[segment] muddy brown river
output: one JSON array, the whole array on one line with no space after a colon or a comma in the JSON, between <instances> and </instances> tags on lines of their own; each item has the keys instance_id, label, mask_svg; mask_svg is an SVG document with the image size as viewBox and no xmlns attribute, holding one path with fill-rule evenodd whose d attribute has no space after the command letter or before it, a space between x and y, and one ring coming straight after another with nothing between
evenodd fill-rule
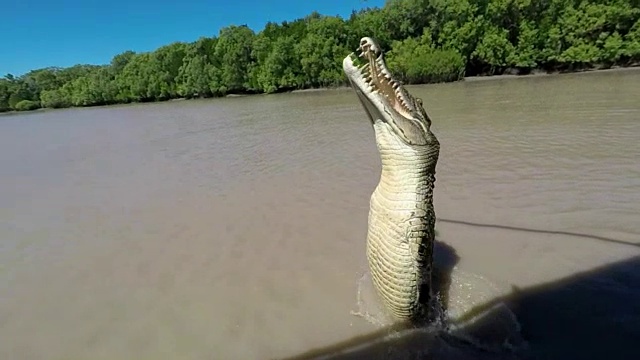
<instances>
[{"instance_id":1,"label":"muddy brown river","mask_svg":"<svg viewBox=\"0 0 640 360\"><path fill-rule=\"evenodd\" d=\"M397 331L378 308L367 281L365 246L369 197L378 181L380 166L371 125L353 92L349 89L38 112L0 117L0 358L9 360L56 359L267 359L324 357L330 359L399 359L420 353L430 359L521 358L640 359L640 69L577 74L498 79L409 87L424 102L441 145L434 201L438 220L436 261L442 273L442 294L449 317L474 322L443 329ZM456 331L467 326L464 337Z\"/></svg>"}]
</instances>

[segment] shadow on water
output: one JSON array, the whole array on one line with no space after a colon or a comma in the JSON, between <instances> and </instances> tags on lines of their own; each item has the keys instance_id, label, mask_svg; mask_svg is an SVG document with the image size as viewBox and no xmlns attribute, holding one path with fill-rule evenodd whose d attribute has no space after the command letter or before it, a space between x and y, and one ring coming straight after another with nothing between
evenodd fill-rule
<instances>
[{"instance_id":1,"label":"shadow on water","mask_svg":"<svg viewBox=\"0 0 640 360\"><path fill-rule=\"evenodd\" d=\"M449 302L449 290L451 286L452 278L452 272L460 259L453 247L436 239L434 246L434 270L432 276L432 281L434 288L434 292L440 296L440 306L442 306L442 311L447 311L446 306Z\"/></svg>"},{"instance_id":2,"label":"shadow on water","mask_svg":"<svg viewBox=\"0 0 640 360\"><path fill-rule=\"evenodd\" d=\"M397 324L320 349L315 349L286 360L326 359L331 360L374 359L614 359L640 359L640 255L627 260L596 268L555 281L524 289L514 287L511 293L471 310L458 322L459 326L424 327L419 328L404 324ZM517 319L518 335L520 342L517 346L483 347L459 334L472 334L473 339L488 339L504 332L505 310ZM451 272L458 260L455 250L438 242L434 259L441 272L433 279L440 282L436 286L448 289Z\"/></svg>"}]
</instances>

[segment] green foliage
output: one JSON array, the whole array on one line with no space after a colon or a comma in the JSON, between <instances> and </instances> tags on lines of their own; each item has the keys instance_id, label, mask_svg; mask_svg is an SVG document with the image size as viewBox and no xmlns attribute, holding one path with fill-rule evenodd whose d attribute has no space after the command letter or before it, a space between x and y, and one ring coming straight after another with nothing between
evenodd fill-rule
<instances>
[{"instance_id":1,"label":"green foliage","mask_svg":"<svg viewBox=\"0 0 640 360\"><path fill-rule=\"evenodd\" d=\"M0 79L0 112L5 112L10 110L11 108L9 104L9 97L11 96L10 85L11 85L9 80L7 79Z\"/></svg>"},{"instance_id":2,"label":"green foliage","mask_svg":"<svg viewBox=\"0 0 640 360\"><path fill-rule=\"evenodd\" d=\"M429 25L430 15L429 5L430 1L426 0L388 0L385 7L380 15L382 16L386 25L386 29L389 31L391 40L398 40L420 36L424 28Z\"/></svg>"},{"instance_id":3,"label":"green foliage","mask_svg":"<svg viewBox=\"0 0 640 360\"><path fill-rule=\"evenodd\" d=\"M341 18L335 17L318 17L309 20L307 27L307 35L295 46L295 51L299 58L302 74L303 84L307 86L328 86L337 85L343 81L343 77L341 64L344 57L353 50L347 50L345 45L347 37L346 28L346 24Z\"/></svg>"},{"instance_id":4,"label":"green foliage","mask_svg":"<svg viewBox=\"0 0 640 360\"><path fill-rule=\"evenodd\" d=\"M370 34L378 41L383 48L388 48L392 42L391 33L386 28L388 21L386 20L382 9L373 8L375 9L368 9L357 12L353 12L347 23L348 36L349 36L347 45L349 49L355 49L358 45L361 38L366 34Z\"/></svg>"},{"instance_id":5,"label":"green foliage","mask_svg":"<svg viewBox=\"0 0 640 360\"><path fill-rule=\"evenodd\" d=\"M61 88L62 89L48 90L41 92L41 103L42 107L49 108L62 108L69 107L73 105L70 98L69 94L65 90Z\"/></svg>"},{"instance_id":6,"label":"green foliage","mask_svg":"<svg viewBox=\"0 0 640 360\"><path fill-rule=\"evenodd\" d=\"M532 21L524 20L519 24L517 41L514 45L514 48L507 60L511 64L518 68L530 69L537 67L540 56L540 52L536 49L539 45L539 31Z\"/></svg>"},{"instance_id":7,"label":"green foliage","mask_svg":"<svg viewBox=\"0 0 640 360\"><path fill-rule=\"evenodd\" d=\"M9 96L8 103L9 107L13 109L17 109L17 104L23 101L28 100L30 99L30 95L27 90L20 88L20 89L13 90L15 91Z\"/></svg>"},{"instance_id":8,"label":"green foliage","mask_svg":"<svg viewBox=\"0 0 640 360\"><path fill-rule=\"evenodd\" d=\"M249 74L253 65L252 60L252 46L255 35L253 31L246 26L232 26L221 29L214 51L214 56L219 62L220 66L217 70L213 69L213 77L220 80L216 81L217 88L216 91L221 93L234 92L245 90L250 90L254 87L249 82Z\"/></svg>"},{"instance_id":9,"label":"green foliage","mask_svg":"<svg viewBox=\"0 0 640 360\"><path fill-rule=\"evenodd\" d=\"M394 41L392 44L392 49L387 56L387 60L391 71L405 83L428 83L454 81L458 80L463 76L465 62L463 58L457 51L449 49L438 49L434 47L430 37L430 33L427 29L420 39L411 38L401 41Z\"/></svg>"},{"instance_id":10,"label":"green foliage","mask_svg":"<svg viewBox=\"0 0 640 360\"><path fill-rule=\"evenodd\" d=\"M508 38L509 34L508 30L492 26L487 29L472 55L473 58L480 63L487 64L490 68L490 72L493 73L496 68L501 68L507 66L511 62L508 60L512 58L515 50Z\"/></svg>"},{"instance_id":11,"label":"green foliage","mask_svg":"<svg viewBox=\"0 0 640 360\"><path fill-rule=\"evenodd\" d=\"M623 56L629 58L640 60L640 19L635 22L635 23L627 34L623 37L624 41Z\"/></svg>"},{"instance_id":12,"label":"green foliage","mask_svg":"<svg viewBox=\"0 0 640 360\"><path fill-rule=\"evenodd\" d=\"M34 110L40 108L40 104L38 102L29 100L22 100L15 105L15 110L20 111L25 111Z\"/></svg>"},{"instance_id":13,"label":"green foliage","mask_svg":"<svg viewBox=\"0 0 640 360\"><path fill-rule=\"evenodd\" d=\"M206 38L202 38L194 43L187 45L185 49L185 55L183 59L176 78L179 96L190 98L197 97L209 97L216 93L220 86L212 80L216 79L213 75L217 73L216 66L220 66L215 60L214 53L217 39Z\"/></svg>"},{"instance_id":14,"label":"green foliage","mask_svg":"<svg viewBox=\"0 0 640 360\"><path fill-rule=\"evenodd\" d=\"M120 73L124 68L131 60L135 55L135 52L131 51L124 51L126 52L114 56L111 62L111 68L115 74Z\"/></svg>"},{"instance_id":15,"label":"green foliage","mask_svg":"<svg viewBox=\"0 0 640 360\"><path fill-rule=\"evenodd\" d=\"M295 55L296 40L292 37L288 36L277 38L269 51L256 69L256 82L261 90L267 93L271 93L281 89L290 89L298 87L301 83L300 75L301 71L300 63Z\"/></svg>"},{"instance_id":16,"label":"green foliage","mask_svg":"<svg viewBox=\"0 0 640 360\"><path fill-rule=\"evenodd\" d=\"M353 12L347 20L334 16L324 16L316 12L291 22L269 23L258 34L246 26L231 26L221 29L217 37L203 37L191 43L173 43L145 53L125 52L114 56L108 65L77 65L67 68L52 67L34 70L18 77L8 74L0 80L0 111L25 110L39 107L58 108L132 102L158 101L181 97L187 98L220 96L231 93L275 92L301 88L346 85L341 66L342 59L356 48L362 36L374 36L384 49L390 50L387 57L390 68L406 83L456 81L466 75L499 74L511 69L526 71L538 68L554 71L636 64L640 61L640 0L389 0L383 8L371 8Z\"/></svg>"}]
</instances>

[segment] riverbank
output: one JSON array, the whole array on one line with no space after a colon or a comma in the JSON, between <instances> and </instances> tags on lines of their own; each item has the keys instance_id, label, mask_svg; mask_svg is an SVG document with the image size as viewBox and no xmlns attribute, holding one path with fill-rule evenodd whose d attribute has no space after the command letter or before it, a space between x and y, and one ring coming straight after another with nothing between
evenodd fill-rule
<instances>
[{"instance_id":1,"label":"riverbank","mask_svg":"<svg viewBox=\"0 0 640 360\"><path fill-rule=\"evenodd\" d=\"M508 79L519 79L535 77L552 76L558 76L574 74L588 74L604 72L613 72L640 71L640 63L635 63L629 66L620 66L608 68L590 68L571 71L553 71L535 70L527 74L511 74L487 75L465 76L460 80L446 83L453 83L461 81L470 82L503 80ZM160 102L166 102L196 100L201 100L205 98L188 98L183 97L157 101L106 104L90 106L75 106L64 108L40 108L32 110L0 112L0 116L9 116L14 115L66 109L73 108L102 107L107 107L142 104L148 104ZM253 96L261 96L288 93L309 93L339 90L349 90L350 86L341 86L300 89L277 92L272 94L262 93L257 93L237 94L233 93L218 97L210 97L210 99L215 98L231 98ZM444 83L418 83L409 85L414 86L420 86L438 84Z\"/></svg>"},{"instance_id":2,"label":"riverbank","mask_svg":"<svg viewBox=\"0 0 640 360\"><path fill-rule=\"evenodd\" d=\"M596 72L607 72L630 71L636 71L640 70L640 63L635 63L628 66L616 66L608 68L588 68L570 71L553 71L535 70L527 74L511 74L489 75L481 75L464 77L462 81L479 81L494 80L507 79L524 78L546 76L553 76L575 74L588 74Z\"/></svg>"},{"instance_id":3,"label":"riverbank","mask_svg":"<svg viewBox=\"0 0 640 360\"><path fill-rule=\"evenodd\" d=\"M449 82L431 83L423 83L409 84L417 86L437 84L448 83L453 83L461 81L473 82L478 81L498 80L524 78L548 76L552 76L576 74L588 74L600 72L638 71L640 71L640 63L636 63L628 66L618 66L607 68L589 68L570 71L553 71L535 70L526 74L514 74L510 73L506 74L490 75L485 74L481 75L467 76L463 77L461 80ZM336 86L338 87L316 88L303 89L288 91L283 92L285 93L300 93L315 92L333 90L341 90L350 89L350 86ZM263 96L267 94L259 94Z\"/></svg>"}]
</instances>

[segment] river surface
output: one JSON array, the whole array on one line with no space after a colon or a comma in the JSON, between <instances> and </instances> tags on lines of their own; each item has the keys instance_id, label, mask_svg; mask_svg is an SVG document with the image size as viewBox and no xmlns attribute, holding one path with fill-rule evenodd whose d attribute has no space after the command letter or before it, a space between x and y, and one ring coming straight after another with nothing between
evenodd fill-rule
<instances>
[{"instance_id":1,"label":"river surface","mask_svg":"<svg viewBox=\"0 0 640 360\"><path fill-rule=\"evenodd\" d=\"M450 284L442 287L448 314L462 323L446 331L393 330L368 293L365 245L369 197L378 181L380 166L371 124L350 89L39 112L0 117L0 359L249 359L296 358L342 350L328 359L400 358L421 352L430 359L454 359L505 356L569 359L640 359L640 70L623 71L476 81L408 87L423 99L442 147L435 191L438 241L436 261ZM461 324L480 312L480 319ZM493 347L507 339L510 346Z\"/></svg>"}]
</instances>

